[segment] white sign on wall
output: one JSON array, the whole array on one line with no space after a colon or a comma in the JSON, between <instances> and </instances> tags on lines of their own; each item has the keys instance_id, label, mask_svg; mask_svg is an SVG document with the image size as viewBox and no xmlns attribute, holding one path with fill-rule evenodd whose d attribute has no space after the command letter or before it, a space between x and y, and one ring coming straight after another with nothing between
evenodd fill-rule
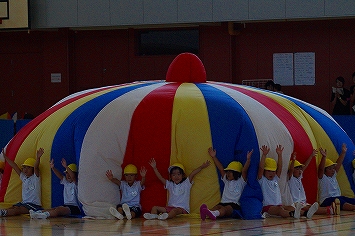
<instances>
[{"instance_id":1,"label":"white sign on wall","mask_svg":"<svg viewBox=\"0 0 355 236\"><path fill-rule=\"evenodd\" d=\"M274 82L285 86L298 85L315 85L315 52L300 52L298 53L273 53L273 78Z\"/></svg>"}]
</instances>

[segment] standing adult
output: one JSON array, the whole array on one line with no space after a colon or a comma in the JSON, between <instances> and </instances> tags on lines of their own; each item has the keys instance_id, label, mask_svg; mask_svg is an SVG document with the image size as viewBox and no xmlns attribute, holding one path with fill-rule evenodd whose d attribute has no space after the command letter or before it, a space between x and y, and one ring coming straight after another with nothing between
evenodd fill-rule
<instances>
[{"instance_id":1,"label":"standing adult","mask_svg":"<svg viewBox=\"0 0 355 236\"><path fill-rule=\"evenodd\" d=\"M350 92L348 89L344 88L345 79L340 76L336 78L336 87L332 87L332 89L331 102L333 106L333 110L332 115L349 115L350 113L349 104L350 96Z\"/></svg>"},{"instance_id":2,"label":"standing adult","mask_svg":"<svg viewBox=\"0 0 355 236\"><path fill-rule=\"evenodd\" d=\"M350 87L350 114L355 115L355 110L353 108L355 105L355 71L352 75L353 86L352 84Z\"/></svg>"}]
</instances>

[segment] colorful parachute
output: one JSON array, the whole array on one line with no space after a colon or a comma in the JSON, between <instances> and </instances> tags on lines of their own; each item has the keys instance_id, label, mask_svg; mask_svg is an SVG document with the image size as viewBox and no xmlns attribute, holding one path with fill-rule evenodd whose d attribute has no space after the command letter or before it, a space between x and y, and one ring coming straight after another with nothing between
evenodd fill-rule
<instances>
[{"instance_id":1,"label":"colorful parachute","mask_svg":"<svg viewBox=\"0 0 355 236\"><path fill-rule=\"evenodd\" d=\"M271 148L269 156L276 158L276 145L280 144L284 146L283 157L283 179L285 179L290 157L293 152L297 152L298 161L304 162L315 148L323 147L327 150L329 158L335 161L343 143L347 143L348 151L338 176L343 195L354 197L355 186L352 180L352 153L355 145L332 117L319 108L289 96L256 88L226 83L206 81L206 74L202 63L195 55L186 53L178 56L172 63L168 71L166 81L144 81L105 87L83 91L66 97L27 124L6 146L6 154L17 163L22 164L27 157L34 156L39 147L46 149L40 165L42 184L42 204L46 208L63 204L62 189L59 181L49 168L49 160L53 159L59 169L62 157L69 163L76 163L79 168L79 197L86 215L100 217L110 217L109 207L118 204L120 199L118 186L109 181L105 175L106 170L112 170L115 177L121 179L123 168L128 164L135 164L139 169L144 165L147 169L146 189L141 193L141 202L144 212L150 211L152 205L166 205L167 194L148 163L151 158L155 158L158 168L164 177L168 178L168 168L171 163L179 162L184 164L187 174L207 160L211 160L206 150L212 145L217 151L217 156L224 166L235 160L245 163L247 151L254 150L248 174L248 182L241 199L242 210L240 214L245 219L260 218L262 195L256 177L260 155L260 145L267 145ZM191 194L191 212L197 214L200 204L205 203L211 207L220 201L223 184L220 180L219 172L213 164L195 176ZM0 193L0 199L3 205L10 205L21 200L21 184L19 178L9 165L6 165ZM317 165L320 156L316 157L305 172L303 180L309 203L317 200ZM281 184L285 203L290 200L284 180Z\"/></svg>"}]
</instances>

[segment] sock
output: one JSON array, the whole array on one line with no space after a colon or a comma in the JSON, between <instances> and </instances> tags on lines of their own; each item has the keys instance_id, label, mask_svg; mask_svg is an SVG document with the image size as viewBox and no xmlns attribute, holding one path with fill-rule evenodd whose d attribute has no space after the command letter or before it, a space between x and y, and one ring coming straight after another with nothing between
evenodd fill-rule
<instances>
[{"instance_id":1,"label":"sock","mask_svg":"<svg viewBox=\"0 0 355 236\"><path fill-rule=\"evenodd\" d=\"M220 212L217 210L213 211L211 211L212 214L217 217L220 215Z\"/></svg>"},{"instance_id":2,"label":"sock","mask_svg":"<svg viewBox=\"0 0 355 236\"><path fill-rule=\"evenodd\" d=\"M331 206L327 206L327 214L329 215L333 215L334 213L333 208Z\"/></svg>"}]
</instances>

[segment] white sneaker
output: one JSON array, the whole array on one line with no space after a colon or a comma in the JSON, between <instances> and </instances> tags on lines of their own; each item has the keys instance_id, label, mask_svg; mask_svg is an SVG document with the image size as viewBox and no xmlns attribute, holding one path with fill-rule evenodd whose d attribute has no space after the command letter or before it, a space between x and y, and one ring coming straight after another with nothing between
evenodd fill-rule
<instances>
[{"instance_id":1,"label":"white sneaker","mask_svg":"<svg viewBox=\"0 0 355 236\"><path fill-rule=\"evenodd\" d=\"M123 204L122 207L127 219L127 220L131 220L132 218L132 216L128 205L127 204Z\"/></svg>"},{"instance_id":2,"label":"white sneaker","mask_svg":"<svg viewBox=\"0 0 355 236\"><path fill-rule=\"evenodd\" d=\"M295 208L294 215L293 217L297 219L301 218L300 217L300 212L303 206L303 204L297 202L296 204L295 202Z\"/></svg>"},{"instance_id":3,"label":"white sneaker","mask_svg":"<svg viewBox=\"0 0 355 236\"><path fill-rule=\"evenodd\" d=\"M109 210L110 213L115 217L120 220L122 220L124 218L123 215L118 212L114 207L110 207Z\"/></svg>"},{"instance_id":4,"label":"white sneaker","mask_svg":"<svg viewBox=\"0 0 355 236\"><path fill-rule=\"evenodd\" d=\"M318 210L319 205L316 201L309 209L307 213L307 218L312 218L312 217L317 210Z\"/></svg>"},{"instance_id":5,"label":"white sneaker","mask_svg":"<svg viewBox=\"0 0 355 236\"><path fill-rule=\"evenodd\" d=\"M145 213L144 212L143 217L148 220L154 219L158 219L158 215L157 214Z\"/></svg>"},{"instance_id":6,"label":"white sneaker","mask_svg":"<svg viewBox=\"0 0 355 236\"><path fill-rule=\"evenodd\" d=\"M162 213L164 214L160 214L158 217L159 220L166 220L168 217L169 216L168 213Z\"/></svg>"},{"instance_id":7,"label":"white sneaker","mask_svg":"<svg viewBox=\"0 0 355 236\"><path fill-rule=\"evenodd\" d=\"M36 213L37 219L44 219L48 218L48 214L44 213L46 212L41 212L37 211Z\"/></svg>"},{"instance_id":8,"label":"white sneaker","mask_svg":"<svg viewBox=\"0 0 355 236\"><path fill-rule=\"evenodd\" d=\"M35 211L31 210L29 210L30 218L33 219L37 219L37 215Z\"/></svg>"}]
</instances>

